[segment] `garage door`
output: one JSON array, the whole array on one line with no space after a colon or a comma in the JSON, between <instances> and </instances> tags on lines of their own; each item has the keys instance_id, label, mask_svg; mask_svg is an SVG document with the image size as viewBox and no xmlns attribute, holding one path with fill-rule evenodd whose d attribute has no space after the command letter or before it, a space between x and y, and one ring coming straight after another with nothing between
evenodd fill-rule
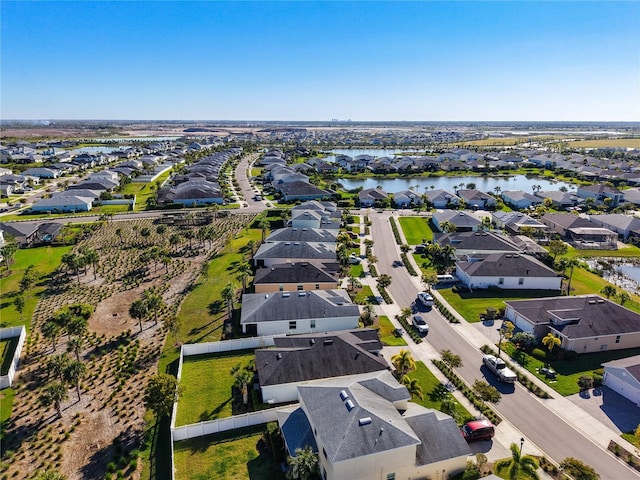
<instances>
[{"instance_id":1,"label":"garage door","mask_svg":"<svg viewBox=\"0 0 640 480\"><path fill-rule=\"evenodd\" d=\"M638 405L640 405L640 389L634 387L630 385L623 380L616 376L612 375L607 371L604 381L604 385L605 385L626 398Z\"/></svg>"}]
</instances>

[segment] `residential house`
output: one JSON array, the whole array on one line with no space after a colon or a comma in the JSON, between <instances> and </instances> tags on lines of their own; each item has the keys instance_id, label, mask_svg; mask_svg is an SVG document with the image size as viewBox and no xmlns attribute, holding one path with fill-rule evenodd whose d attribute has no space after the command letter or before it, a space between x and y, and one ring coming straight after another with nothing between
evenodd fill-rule
<instances>
[{"instance_id":1,"label":"residential house","mask_svg":"<svg viewBox=\"0 0 640 480\"><path fill-rule=\"evenodd\" d=\"M519 209L524 209L532 207L543 203L543 199L535 195L530 194L521 190L517 190L513 191L504 191L500 194L504 202L514 208Z\"/></svg>"},{"instance_id":2,"label":"residential house","mask_svg":"<svg viewBox=\"0 0 640 480\"><path fill-rule=\"evenodd\" d=\"M274 348L259 349L255 351L255 363L262 395L263 403L274 404L297 401L298 397L298 386L312 384L325 379L349 376L365 379L371 377L370 373L390 370L390 366L380 353L382 347L376 329L357 329L345 331L274 337Z\"/></svg>"},{"instance_id":3,"label":"residential house","mask_svg":"<svg viewBox=\"0 0 640 480\"><path fill-rule=\"evenodd\" d=\"M72 190L67 190L54 197L42 199L38 201L31 206L31 211L36 212L77 212L90 211L93 206L93 198L79 196L74 194Z\"/></svg>"},{"instance_id":4,"label":"residential house","mask_svg":"<svg viewBox=\"0 0 640 480\"><path fill-rule=\"evenodd\" d=\"M437 230L443 232L441 225L446 222L455 226L457 232L476 231L480 229L481 221L475 216L465 211L447 210L442 211L437 211L432 214L432 222Z\"/></svg>"},{"instance_id":5,"label":"residential house","mask_svg":"<svg viewBox=\"0 0 640 480\"><path fill-rule=\"evenodd\" d=\"M371 188L362 190L358 194L358 198L360 207L368 207L379 206L383 204L389 198L387 192L379 188Z\"/></svg>"},{"instance_id":6,"label":"residential house","mask_svg":"<svg viewBox=\"0 0 640 480\"><path fill-rule=\"evenodd\" d=\"M455 207L459 205L461 199L456 195L445 190L440 189L426 190L425 193L429 200L429 204L438 209L442 209L446 208Z\"/></svg>"},{"instance_id":7,"label":"residential house","mask_svg":"<svg viewBox=\"0 0 640 480\"><path fill-rule=\"evenodd\" d=\"M475 255L467 260L459 259L456 264L456 275L461 282L471 289L483 289L491 287L496 287L504 289L555 290L559 291L561 287L562 277L540 261L529 255L505 253L495 253L493 254Z\"/></svg>"},{"instance_id":8,"label":"residential house","mask_svg":"<svg viewBox=\"0 0 640 480\"><path fill-rule=\"evenodd\" d=\"M640 347L640 315L616 303L595 295L583 295L581 296L566 296L510 301L506 302L505 318L513 322L516 327L526 332L531 332L540 340L549 333L559 338L563 349L580 353L587 353Z\"/></svg>"},{"instance_id":9,"label":"residential house","mask_svg":"<svg viewBox=\"0 0 640 480\"><path fill-rule=\"evenodd\" d=\"M600 227L590 220L590 219L570 214L545 214L541 219L542 223L548 226L550 230L559 234L573 246L579 249L604 249L611 250L617 248L617 234L609 229Z\"/></svg>"},{"instance_id":10,"label":"residential house","mask_svg":"<svg viewBox=\"0 0 640 480\"><path fill-rule=\"evenodd\" d=\"M290 291L325 290L337 289L339 286L339 280L337 275L328 272L322 267L312 263L304 262L299 262L295 263L275 264L270 267L262 268L258 268L255 273L255 277L253 282L255 293L262 293Z\"/></svg>"},{"instance_id":11,"label":"residential house","mask_svg":"<svg viewBox=\"0 0 640 480\"><path fill-rule=\"evenodd\" d=\"M506 230L509 233L513 235L520 235L522 228L533 229L534 236L542 236L547 229L546 225L524 213L512 211L511 212L501 211L494 211L492 214L492 222L498 228Z\"/></svg>"},{"instance_id":12,"label":"residential house","mask_svg":"<svg viewBox=\"0 0 640 480\"><path fill-rule=\"evenodd\" d=\"M291 209L291 218L289 222L290 226L296 228L310 228L336 230L340 228L341 217L341 213L335 208L335 204L328 202L319 202L313 201L304 203Z\"/></svg>"},{"instance_id":13,"label":"residential house","mask_svg":"<svg viewBox=\"0 0 640 480\"><path fill-rule=\"evenodd\" d=\"M586 200L591 199L597 204L609 204L610 207L618 206L623 201L624 193L617 188L608 186L603 184L596 184L592 185L585 185L579 186L576 193L578 197Z\"/></svg>"},{"instance_id":14,"label":"residential house","mask_svg":"<svg viewBox=\"0 0 640 480\"><path fill-rule=\"evenodd\" d=\"M53 179L57 178L60 174L59 170L50 168L42 167L35 167L25 170L22 174L24 175L41 178Z\"/></svg>"},{"instance_id":15,"label":"residential house","mask_svg":"<svg viewBox=\"0 0 640 480\"><path fill-rule=\"evenodd\" d=\"M612 231L618 234L623 241L627 241L631 237L640 238L640 218L634 216L622 214L600 214L596 215L591 215L589 218L592 223L596 225Z\"/></svg>"},{"instance_id":16,"label":"residential house","mask_svg":"<svg viewBox=\"0 0 640 480\"><path fill-rule=\"evenodd\" d=\"M336 247L335 242L279 242L275 243L262 243L253 257L254 266L257 268L268 267L278 264L306 262L304 263L312 263L321 266L327 263L336 262Z\"/></svg>"},{"instance_id":17,"label":"residential house","mask_svg":"<svg viewBox=\"0 0 640 480\"><path fill-rule=\"evenodd\" d=\"M480 209L492 208L496 206L496 199L490 195L475 189L461 189L457 191L457 196L464 200L468 207Z\"/></svg>"},{"instance_id":18,"label":"residential house","mask_svg":"<svg viewBox=\"0 0 640 480\"><path fill-rule=\"evenodd\" d=\"M393 194L393 202L398 208L402 208L418 206L423 204L423 200L421 195L417 192L412 190L403 190L405 191L400 191Z\"/></svg>"},{"instance_id":19,"label":"residential house","mask_svg":"<svg viewBox=\"0 0 640 480\"><path fill-rule=\"evenodd\" d=\"M269 243L284 242L335 242L338 234L337 230L331 229L301 228L291 227L273 230L266 238L265 242Z\"/></svg>"},{"instance_id":20,"label":"residential house","mask_svg":"<svg viewBox=\"0 0 640 480\"><path fill-rule=\"evenodd\" d=\"M631 357L610 361L603 364L604 369L603 384L632 402L640 408L640 355L636 355Z\"/></svg>"},{"instance_id":21,"label":"residential house","mask_svg":"<svg viewBox=\"0 0 640 480\"><path fill-rule=\"evenodd\" d=\"M467 457L471 452L453 418L440 412L409 402L410 395L405 386L400 386L389 372L384 371L365 381L345 377L298 387L300 406L287 411L280 411L278 420L288 453L295 456L296 448L311 447L318 455L321 478L328 480L392 480L398 478L449 478L465 470Z\"/></svg>"},{"instance_id":22,"label":"residential house","mask_svg":"<svg viewBox=\"0 0 640 480\"><path fill-rule=\"evenodd\" d=\"M466 232L434 233L434 242L440 245L450 245L455 248L455 254L460 257L465 256L473 256L477 254L506 253L521 253L521 249L505 235L488 232Z\"/></svg>"},{"instance_id":23,"label":"residential house","mask_svg":"<svg viewBox=\"0 0 640 480\"><path fill-rule=\"evenodd\" d=\"M38 224L33 222L4 222L0 224L0 228L3 232L5 241L7 240L7 236L12 236L19 247L29 247L37 241Z\"/></svg>"},{"instance_id":24,"label":"residential house","mask_svg":"<svg viewBox=\"0 0 640 480\"><path fill-rule=\"evenodd\" d=\"M163 188L158 197L159 202L170 202L187 206L214 204L224 204L224 197L218 183L210 182L203 180L189 180L167 190Z\"/></svg>"},{"instance_id":25,"label":"residential house","mask_svg":"<svg viewBox=\"0 0 640 480\"><path fill-rule=\"evenodd\" d=\"M571 192L564 192L556 190L551 190L549 191L538 191L534 194L538 197L540 197L543 201L548 198L552 200L552 207L556 209L566 209L575 206L580 202L580 198Z\"/></svg>"},{"instance_id":26,"label":"residential house","mask_svg":"<svg viewBox=\"0 0 640 480\"><path fill-rule=\"evenodd\" d=\"M332 194L330 191L322 189L306 181L298 180L291 182L286 182L278 184L276 188L281 194L284 201L309 200L318 200L330 198Z\"/></svg>"},{"instance_id":27,"label":"residential house","mask_svg":"<svg viewBox=\"0 0 640 480\"><path fill-rule=\"evenodd\" d=\"M283 334L324 332L354 329L358 327L360 312L358 305L353 303L344 289L334 290L314 290L310 291L244 294L242 298L241 327L244 333L261 336Z\"/></svg>"}]
</instances>

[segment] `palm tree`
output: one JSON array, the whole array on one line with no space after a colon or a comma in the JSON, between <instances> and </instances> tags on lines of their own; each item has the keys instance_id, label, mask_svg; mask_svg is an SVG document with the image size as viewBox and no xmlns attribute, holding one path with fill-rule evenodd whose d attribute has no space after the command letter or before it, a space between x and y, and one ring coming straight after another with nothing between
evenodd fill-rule
<instances>
[{"instance_id":1,"label":"palm tree","mask_svg":"<svg viewBox=\"0 0 640 480\"><path fill-rule=\"evenodd\" d=\"M233 301L235 296L236 288L233 283L230 282L222 289L221 294L222 299L226 302L227 306L228 314L228 320L231 321L232 319Z\"/></svg>"},{"instance_id":2,"label":"palm tree","mask_svg":"<svg viewBox=\"0 0 640 480\"><path fill-rule=\"evenodd\" d=\"M147 304L142 298L138 300L134 301L131 305L129 309L129 313L131 317L139 321L140 332L142 332L142 320L146 317L148 313L148 309Z\"/></svg>"},{"instance_id":3,"label":"palm tree","mask_svg":"<svg viewBox=\"0 0 640 480\"><path fill-rule=\"evenodd\" d=\"M144 300L148 309L153 312L154 316L154 324L158 324L157 323L158 310L165 305L162 296L157 292L153 289L146 289L143 293Z\"/></svg>"},{"instance_id":4,"label":"palm tree","mask_svg":"<svg viewBox=\"0 0 640 480\"><path fill-rule=\"evenodd\" d=\"M86 373L87 368L85 364L80 361L73 361L65 368L64 373L64 378L66 382L70 384L75 386L78 397L79 402L81 398L80 389L80 382Z\"/></svg>"},{"instance_id":5,"label":"palm tree","mask_svg":"<svg viewBox=\"0 0 640 480\"><path fill-rule=\"evenodd\" d=\"M361 318L363 322L364 326L369 326L373 324L373 321L376 315L375 312L375 306L368 300L364 306L361 314Z\"/></svg>"},{"instance_id":6,"label":"palm tree","mask_svg":"<svg viewBox=\"0 0 640 480\"><path fill-rule=\"evenodd\" d=\"M67 352L72 352L75 354L77 361L80 361L80 353L85 343L84 338L80 336L78 336L70 339L67 344Z\"/></svg>"},{"instance_id":7,"label":"palm tree","mask_svg":"<svg viewBox=\"0 0 640 480\"><path fill-rule=\"evenodd\" d=\"M248 399L249 385L253 378L253 372L248 368L241 368L240 363L232 368L230 373L234 378L235 383L233 384L241 391L243 399L243 404L246 405L248 404Z\"/></svg>"},{"instance_id":8,"label":"palm tree","mask_svg":"<svg viewBox=\"0 0 640 480\"><path fill-rule=\"evenodd\" d=\"M556 346L561 346L561 340L553 335L552 333L548 333L545 337L543 337L541 341L543 345L547 347L550 353L551 353Z\"/></svg>"},{"instance_id":9,"label":"palm tree","mask_svg":"<svg viewBox=\"0 0 640 480\"><path fill-rule=\"evenodd\" d=\"M41 325L40 329L44 337L52 342L52 348L55 352L57 339L60 333L61 328L54 320L49 320Z\"/></svg>"},{"instance_id":10,"label":"palm tree","mask_svg":"<svg viewBox=\"0 0 640 480\"><path fill-rule=\"evenodd\" d=\"M615 287L611 285L606 285L601 289L600 293L604 294L608 300L612 296L616 297L615 296L617 295L617 291Z\"/></svg>"},{"instance_id":11,"label":"palm tree","mask_svg":"<svg viewBox=\"0 0 640 480\"><path fill-rule=\"evenodd\" d=\"M318 457L308 445L305 449L299 448L295 449L295 456L289 457L288 461L290 468L289 477L296 480L309 480L318 474L319 468Z\"/></svg>"},{"instance_id":12,"label":"palm tree","mask_svg":"<svg viewBox=\"0 0 640 480\"><path fill-rule=\"evenodd\" d=\"M48 372L53 374L55 378L56 376L62 383L64 380L64 371L70 362L68 356L64 354L60 354L54 356L49 359L46 365L46 368Z\"/></svg>"},{"instance_id":13,"label":"palm tree","mask_svg":"<svg viewBox=\"0 0 640 480\"><path fill-rule=\"evenodd\" d=\"M266 232L269 228L270 224L268 220L266 218L262 218L258 223L258 228L260 228L262 233L262 242L264 242L266 237Z\"/></svg>"},{"instance_id":14,"label":"palm tree","mask_svg":"<svg viewBox=\"0 0 640 480\"><path fill-rule=\"evenodd\" d=\"M76 273L78 282L79 282L79 271L82 266L82 263L78 255L72 252L68 252L61 257L61 262L66 265L69 270L73 270Z\"/></svg>"},{"instance_id":15,"label":"palm tree","mask_svg":"<svg viewBox=\"0 0 640 480\"><path fill-rule=\"evenodd\" d=\"M405 349L401 349L397 354L391 357L392 363L396 369L397 374L400 381L408 373L415 370L416 366L415 362L410 352Z\"/></svg>"},{"instance_id":16,"label":"palm tree","mask_svg":"<svg viewBox=\"0 0 640 480\"><path fill-rule=\"evenodd\" d=\"M350 275L347 280L348 284L348 290L353 290L356 288L360 288L362 285L360 281L355 276L351 275Z\"/></svg>"},{"instance_id":17,"label":"palm tree","mask_svg":"<svg viewBox=\"0 0 640 480\"><path fill-rule=\"evenodd\" d=\"M43 390L39 398L42 405L47 406L54 404L55 408L57 412L58 418L62 418L62 414L61 403L68 398L68 394L66 386L62 383L58 382L54 382L47 385Z\"/></svg>"},{"instance_id":18,"label":"palm tree","mask_svg":"<svg viewBox=\"0 0 640 480\"><path fill-rule=\"evenodd\" d=\"M14 300L14 305L20 316L20 320L22 321L22 315L26 304L25 303L24 297L21 295L17 295Z\"/></svg>"},{"instance_id":19,"label":"palm tree","mask_svg":"<svg viewBox=\"0 0 640 480\"><path fill-rule=\"evenodd\" d=\"M243 292L246 291L247 285L246 286L247 280L251 277L252 271L252 270L251 266L247 263L242 263L238 268L238 270L239 274L237 278L241 281L242 285Z\"/></svg>"},{"instance_id":20,"label":"palm tree","mask_svg":"<svg viewBox=\"0 0 640 480\"><path fill-rule=\"evenodd\" d=\"M440 223L440 228L442 232L447 233L453 233L457 230L456 226L452 223L447 221Z\"/></svg>"},{"instance_id":21,"label":"palm tree","mask_svg":"<svg viewBox=\"0 0 640 480\"><path fill-rule=\"evenodd\" d=\"M419 380L415 379L411 379L407 376L404 376L401 383L406 387L410 394L412 398L416 397L422 400L424 397L423 391L419 384Z\"/></svg>"},{"instance_id":22,"label":"palm tree","mask_svg":"<svg viewBox=\"0 0 640 480\"><path fill-rule=\"evenodd\" d=\"M513 442L510 447L512 457L499 460L495 463L495 471L506 471L509 480L539 480L539 477L536 471L539 466L535 458L529 455L522 455L521 448Z\"/></svg>"},{"instance_id":23,"label":"palm tree","mask_svg":"<svg viewBox=\"0 0 640 480\"><path fill-rule=\"evenodd\" d=\"M624 306L624 302L625 303L631 299L630 295L626 292L625 291L621 291L618 295L618 296L620 303L621 306Z\"/></svg>"},{"instance_id":24,"label":"palm tree","mask_svg":"<svg viewBox=\"0 0 640 480\"><path fill-rule=\"evenodd\" d=\"M568 265L570 269L569 277L567 285L567 295L571 295L571 285L572 277L574 272L574 268L579 265L579 263L577 259L573 258L568 261Z\"/></svg>"},{"instance_id":25,"label":"palm tree","mask_svg":"<svg viewBox=\"0 0 640 480\"><path fill-rule=\"evenodd\" d=\"M164 318L164 324L170 332L174 335L175 343L178 344L178 335L181 325L180 319L176 315L172 315Z\"/></svg>"},{"instance_id":26,"label":"palm tree","mask_svg":"<svg viewBox=\"0 0 640 480\"><path fill-rule=\"evenodd\" d=\"M247 244L247 246L249 247L251 254L251 258L254 254L255 244L255 242L252 238Z\"/></svg>"},{"instance_id":27,"label":"palm tree","mask_svg":"<svg viewBox=\"0 0 640 480\"><path fill-rule=\"evenodd\" d=\"M96 270L100 259L99 255L96 250L90 249L85 252L83 260L85 264L91 264L94 272L94 280L98 279L97 278L97 274Z\"/></svg>"},{"instance_id":28,"label":"palm tree","mask_svg":"<svg viewBox=\"0 0 640 480\"><path fill-rule=\"evenodd\" d=\"M391 284L392 280L391 276L387 274L383 274L378 277L377 284L378 288L382 288L382 289L386 288Z\"/></svg>"},{"instance_id":29,"label":"palm tree","mask_svg":"<svg viewBox=\"0 0 640 480\"><path fill-rule=\"evenodd\" d=\"M122 245L123 243L122 228L117 228L115 231L116 236L118 236L120 240L120 244Z\"/></svg>"}]
</instances>

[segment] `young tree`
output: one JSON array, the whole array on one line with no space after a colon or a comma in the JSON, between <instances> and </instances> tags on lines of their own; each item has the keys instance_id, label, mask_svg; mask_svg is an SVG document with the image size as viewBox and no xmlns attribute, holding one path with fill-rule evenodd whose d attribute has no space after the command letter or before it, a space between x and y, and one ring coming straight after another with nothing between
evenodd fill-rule
<instances>
[{"instance_id":1,"label":"young tree","mask_svg":"<svg viewBox=\"0 0 640 480\"><path fill-rule=\"evenodd\" d=\"M372 325L376 316L375 311L375 306L369 301L367 301L363 308L361 315L361 319L365 327Z\"/></svg>"},{"instance_id":2,"label":"young tree","mask_svg":"<svg viewBox=\"0 0 640 480\"><path fill-rule=\"evenodd\" d=\"M396 369L397 374L400 381L402 381L403 377L410 372L415 370L416 366L415 362L410 352L405 349L401 349L397 354L391 357L392 363Z\"/></svg>"},{"instance_id":3,"label":"young tree","mask_svg":"<svg viewBox=\"0 0 640 480\"><path fill-rule=\"evenodd\" d=\"M319 467L318 457L309 446L303 449L298 447L295 451L295 456L289 457L288 461L290 468L288 475L289 478L296 480L310 480L318 475Z\"/></svg>"},{"instance_id":4,"label":"young tree","mask_svg":"<svg viewBox=\"0 0 640 480\"><path fill-rule=\"evenodd\" d=\"M61 328L54 320L50 320L43 323L40 327L40 329L44 337L52 342L52 348L55 352L57 340L60 333Z\"/></svg>"},{"instance_id":5,"label":"young tree","mask_svg":"<svg viewBox=\"0 0 640 480\"><path fill-rule=\"evenodd\" d=\"M460 356L453 353L449 350L442 350L440 353L442 361L448 365L453 368L459 368L463 366L463 364Z\"/></svg>"},{"instance_id":6,"label":"young tree","mask_svg":"<svg viewBox=\"0 0 640 480\"><path fill-rule=\"evenodd\" d=\"M621 306L624 306L625 303L631 299L630 295L626 292L625 291L621 291L618 295L618 296L620 303Z\"/></svg>"},{"instance_id":7,"label":"young tree","mask_svg":"<svg viewBox=\"0 0 640 480\"><path fill-rule=\"evenodd\" d=\"M231 321L232 319L233 306L236 289L235 285L229 281L221 291L221 295L222 299L226 302L227 306L228 314L228 320Z\"/></svg>"},{"instance_id":8,"label":"young tree","mask_svg":"<svg viewBox=\"0 0 640 480\"><path fill-rule=\"evenodd\" d=\"M182 386L178 384L177 379L170 374L160 373L151 378L145 390L143 399L146 407L152 410L158 419L170 416L174 404L182 394L184 390Z\"/></svg>"},{"instance_id":9,"label":"young tree","mask_svg":"<svg viewBox=\"0 0 640 480\"><path fill-rule=\"evenodd\" d=\"M552 256L554 264L558 255L565 255L568 251L568 247L566 243L560 240L550 240L548 247L549 252Z\"/></svg>"},{"instance_id":10,"label":"young tree","mask_svg":"<svg viewBox=\"0 0 640 480\"><path fill-rule=\"evenodd\" d=\"M509 458L498 460L495 464L496 471L502 471L506 470L508 478L511 480L539 480L539 477L536 471L539 466L537 460L533 457L529 455L523 455L519 446L514 443L511 443L510 448L512 454L511 458Z\"/></svg>"},{"instance_id":11,"label":"young tree","mask_svg":"<svg viewBox=\"0 0 640 480\"><path fill-rule=\"evenodd\" d=\"M419 382L419 380L415 379L411 379L407 376L404 376L401 383L406 387L410 394L412 398L416 397L420 399L424 399L424 394Z\"/></svg>"},{"instance_id":12,"label":"young tree","mask_svg":"<svg viewBox=\"0 0 640 480\"><path fill-rule=\"evenodd\" d=\"M42 472L42 471L38 473L34 480L67 480L67 477L55 470L47 469L47 470Z\"/></svg>"},{"instance_id":13,"label":"young tree","mask_svg":"<svg viewBox=\"0 0 640 480\"><path fill-rule=\"evenodd\" d=\"M237 278L242 282L242 288L243 292L246 291L247 285L247 281L251 276L253 272L251 266L247 263L242 263L238 268L239 273Z\"/></svg>"},{"instance_id":14,"label":"young tree","mask_svg":"<svg viewBox=\"0 0 640 480\"><path fill-rule=\"evenodd\" d=\"M74 386L75 386L78 397L79 402L81 398L80 387L80 383L83 377L85 376L87 369L86 365L80 361L76 360L68 364L65 368L63 373L64 381Z\"/></svg>"},{"instance_id":15,"label":"young tree","mask_svg":"<svg viewBox=\"0 0 640 480\"><path fill-rule=\"evenodd\" d=\"M391 276L387 274L383 274L379 276L377 281L377 285L379 289L381 288L384 289L391 285L392 280Z\"/></svg>"},{"instance_id":16,"label":"young tree","mask_svg":"<svg viewBox=\"0 0 640 480\"><path fill-rule=\"evenodd\" d=\"M153 313L154 317L154 324L157 324L158 316L158 310L164 307L165 304L163 300L162 295L158 293L155 289L148 289L143 292L144 303L146 303L146 307Z\"/></svg>"},{"instance_id":17,"label":"young tree","mask_svg":"<svg viewBox=\"0 0 640 480\"><path fill-rule=\"evenodd\" d=\"M498 354L499 358L501 354L501 348L503 340L508 340L512 338L514 329L515 329L515 325L510 321L504 320L499 331Z\"/></svg>"},{"instance_id":18,"label":"young tree","mask_svg":"<svg viewBox=\"0 0 640 480\"><path fill-rule=\"evenodd\" d=\"M85 251L83 260L85 264L89 264L92 266L94 275L94 280L98 279L97 278L97 267L99 263L100 257L96 250L90 249Z\"/></svg>"},{"instance_id":19,"label":"young tree","mask_svg":"<svg viewBox=\"0 0 640 480\"><path fill-rule=\"evenodd\" d=\"M181 325L181 323L178 317L174 315L170 315L164 319L164 324L169 331L174 335L174 339L176 344L178 343L178 335Z\"/></svg>"},{"instance_id":20,"label":"young tree","mask_svg":"<svg viewBox=\"0 0 640 480\"><path fill-rule=\"evenodd\" d=\"M53 404L56 410L58 418L62 418L62 414L61 403L68 398L68 394L66 386L60 382L55 382L47 385L43 390L39 398L40 402L43 406L47 407Z\"/></svg>"},{"instance_id":21,"label":"young tree","mask_svg":"<svg viewBox=\"0 0 640 480\"><path fill-rule=\"evenodd\" d=\"M606 285L601 289L600 293L604 294L608 300L612 296L617 296L617 291L615 287L611 285Z\"/></svg>"},{"instance_id":22,"label":"young tree","mask_svg":"<svg viewBox=\"0 0 640 480\"><path fill-rule=\"evenodd\" d=\"M268 220L265 218L261 218L263 219L260 219L257 226L261 229L262 237L262 242L264 243L266 237L266 233L269 228L270 224Z\"/></svg>"},{"instance_id":23,"label":"young tree","mask_svg":"<svg viewBox=\"0 0 640 480\"><path fill-rule=\"evenodd\" d=\"M64 382L64 371L70 362L69 357L65 354L59 354L53 356L48 359L46 366L46 370L55 377L62 382Z\"/></svg>"},{"instance_id":24,"label":"young tree","mask_svg":"<svg viewBox=\"0 0 640 480\"><path fill-rule=\"evenodd\" d=\"M480 398L485 401L490 402L496 404L500 402L501 396L500 392L494 387L485 381L481 380L475 380L472 388L475 394Z\"/></svg>"},{"instance_id":25,"label":"young tree","mask_svg":"<svg viewBox=\"0 0 640 480\"><path fill-rule=\"evenodd\" d=\"M84 347L85 341L83 337L79 336L78 337L74 337L69 340L67 344L67 352L74 352L77 361L80 361L80 353Z\"/></svg>"},{"instance_id":26,"label":"young tree","mask_svg":"<svg viewBox=\"0 0 640 480\"><path fill-rule=\"evenodd\" d=\"M139 321L140 332L142 332L142 320L148 315L148 310L146 302L142 299L133 302L130 307L129 312L130 316L135 319Z\"/></svg>"},{"instance_id":27,"label":"young tree","mask_svg":"<svg viewBox=\"0 0 640 480\"><path fill-rule=\"evenodd\" d=\"M243 400L243 404L247 406L249 399L249 385L252 380L254 376L253 372L250 367L242 368L240 364L238 364L231 368L230 372L234 379L234 384L241 392Z\"/></svg>"},{"instance_id":28,"label":"young tree","mask_svg":"<svg viewBox=\"0 0 640 480\"><path fill-rule=\"evenodd\" d=\"M14 305L20 316L20 321L22 321L23 316L22 316L25 306L25 301L23 296L21 295L17 295L14 299Z\"/></svg>"},{"instance_id":29,"label":"young tree","mask_svg":"<svg viewBox=\"0 0 640 480\"><path fill-rule=\"evenodd\" d=\"M68 269L74 271L77 276L77 279L79 283L79 271L82 266L82 263L78 255L72 252L68 252L62 256L61 261Z\"/></svg>"}]
</instances>

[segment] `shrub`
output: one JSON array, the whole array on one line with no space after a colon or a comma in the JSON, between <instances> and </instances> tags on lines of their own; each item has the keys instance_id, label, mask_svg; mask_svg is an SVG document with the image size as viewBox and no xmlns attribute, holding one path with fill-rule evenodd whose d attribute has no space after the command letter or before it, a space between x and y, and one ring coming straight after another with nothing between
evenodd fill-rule
<instances>
[{"instance_id":1,"label":"shrub","mask_svg":"<svg viewBox=\"0 0 640 480\"><path fill-rule=\"evenodd\" d=\"M593 377L593 386L596 387L602 386L603 380L603 376L598 374L594 372Z\"/></svg>"},{"instance_id":2,"label":"shrub","mask_svg":"<svg viewBox=\"0 0 640 480\"><path fill-rule=\"evenodd\" d=\"M532 356L537 359L541 361L545 361L546 359L546 353L545 351L538 348L534 348L531 353Z\"/></svg>"}]
</instances>

